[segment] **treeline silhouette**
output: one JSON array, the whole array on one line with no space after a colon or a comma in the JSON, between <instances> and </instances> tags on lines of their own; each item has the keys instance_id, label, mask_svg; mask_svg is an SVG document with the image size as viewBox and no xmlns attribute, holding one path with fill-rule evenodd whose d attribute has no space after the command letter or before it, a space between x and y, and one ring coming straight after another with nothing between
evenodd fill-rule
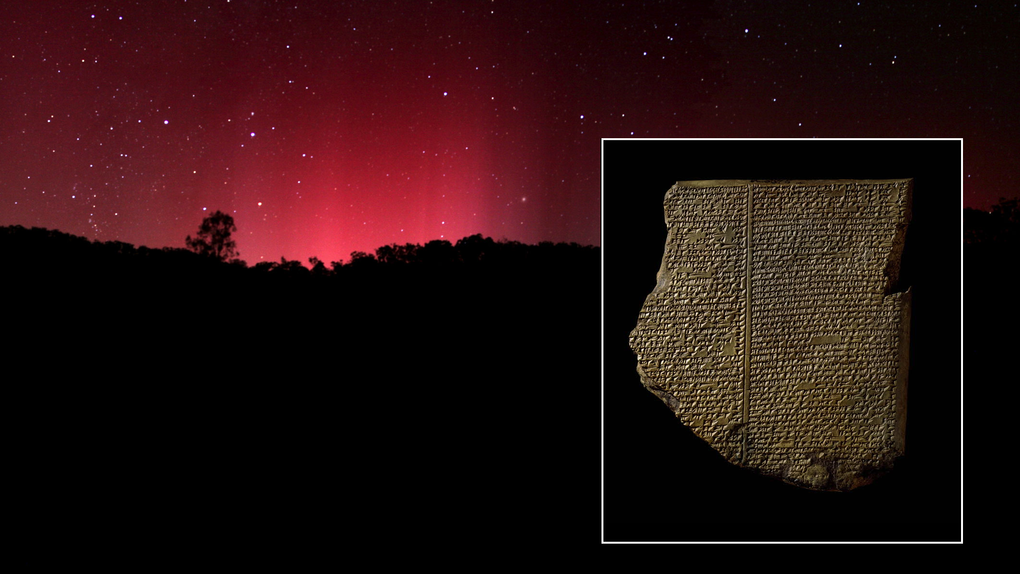
<instances>
[{"instance_id":1,"label":"treeline silhouette","mask_svg":"<svg viewBox=\"0 0 1020 574\"><path fill-rule=\"evenodd\" d=\"M969 248L974 248L987 250L1002 249L1015 249L1020 246L1020 199L1002 199L988 211L969 208L964 209L964 244Z\"/></svg>"},{"instance_id":2,"label":"treeline silhouette","mask_svg":"<svg viewBox=\"0 0 1020 574\"><path fill-rule=\"evenodd\" d=\"M1016 284L1016 264L1020 263L1020 199L1007 199L1003 198L988 211L966 208L963 213L964 279L965 294L986 298L1009 284Z\"/></svg>"},{"instance_id":3,"label":"treeline silhouette","mask_svg":"<svg viewBox=\"0 0 1020 574\"><path fill-rule=\"evenodd\" d=\"M228 523L243 530L289 525L309 536L338 536L338 524L320 525L312 516L339 515L372 533L399 525L430 529L434 518L456 527L432 534L466 539L484 535L476 526L498 515L508 519L531 513L568 511L579 474L596 475L600 360L600 249L572 244L527 245L481 237L380 247L374 254L356 253L347 263L312 260L310 269L297 262L227 263L183 249L138 247L117 241L98 242L52 230L0 227L0 251L9 315L6 371L19 434L16 462L31 498L70 519L84 521L98 514L158 528L184 520L197 529ZM555 536L555 521L534 525L534 536Z\"/></svg>"},{"instance_id":4,"label":"treeline silhouette","mask_svg":"<svg viewBox=\"0 0 1020 574\"><path fill-rule=\"evenodd\" d=\"M61 268L102 273L115 271L148 272L162 269L156 273L222 271L226 269L216 257L202 255L186 249L167 247L155 249L117 241L102 242L54 230L35 227L16 226L0 227L0 252L17 266L38 267L32 271L60 272ZM569 243L540 242L536 246L508 240L498 241L478 234L460 239L455 244L445 240L434 240L422 245L407 243L380 246L373 254L355 250L348 262L334 261L327 265L316 257L310 258L311 269L305 267L299 260L261 261L250 268L259 272L292 273L296 276L308 276L352 275L351 271L380 265L445 266L457 265L484 266L549 264L568 259L587 258L591 261L598 258L598 247ZM247 261L237 260L225 265L234 268L249 268Z\"/></svg>"}]
</instances>

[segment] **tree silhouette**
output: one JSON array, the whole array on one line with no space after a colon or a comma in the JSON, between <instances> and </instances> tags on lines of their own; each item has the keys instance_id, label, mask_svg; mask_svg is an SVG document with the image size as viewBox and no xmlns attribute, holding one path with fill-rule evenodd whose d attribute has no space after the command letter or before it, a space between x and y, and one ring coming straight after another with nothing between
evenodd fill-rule
<instances>
[{"instance_id":1,"label":"tree silhouette","mask_svg":"<svg viewBox=\"0 0 1020 574\"><path fill-rule=\"evenodd\" d=\"M374 255L372 254L360 251L355 251L351 253L351 261L346 265L349 267L353 267L359 269L374 265L377 261Z\"/></svg>"},{"instance_id":2,"label":"tree silhouette","mask_svg":"<svg viewBox=\"0 0 1020 574\"><path fill-rule=\"evenodd\" d=\"M999 203L993 206L990 211L984 211L971 208L964 208L964 243L969 246L975 246L1007 248L1014 248L1020 245L1020 199L1016 198L1011 199L1001 198Z\"/></svg>"},{"instance_id":3,"label":"tree silhouette","mask_svg":"<svg viewBox=\"0 0 1020 574\"><path fill-rule=\"evenodd\" d=\"M309 258L309 263L312 265L311 274L317 277L322 277L328 275L328 271L324 263L318 258L313 256Z\"/></svg>"},{"instance_id":4,"label":"tree silhouette","mask_svg":"<svg viewBox=\"0 0 1020 574\"><path fill-rule=\"evenodd\" d=\"M427 243L418 250L417 255L419 260L426 265L440 265L451 264L456 262L457 255L451 242L444 240L432 240Z\"/></svg>"},{"instance_id":5,"label":"tree silhouette","mask_svg":"<svg viewBox=\"0 0 1020 574\"><path fill-rule=\"evenodd\" d=\"M186 236L186 244L189 250L199 254L212 257L222 261L230 262L236 260L239 255L235 242L231 237L231 233L237 231L233 218L229 215L218 210L204 218L196 237Z\"/></svg>"},{"instance_id":6,"label":"tree silhouette","mask_svg":"<svg viewBox=\"0 0 1020 574\"><path fill-rule=\"evenodd\" d=\"M483 237L480 233L458 240L455 246L461 260L466 263L474 263L482 261L488 256L491 256L495 248L495 243L491 237Z\"/></svg>"},{"instance_id":7,"label":"tree silhouette","mask_svg":"<svg viewBox=\"0 0 1020 574\"><path fill-rule=\"evenodd\" d=\"M386 263L413 263L417 261L417 254L420 247L415 244L408 243L404 245L393 244L382 246L376 249L376 258L379 262Z\"/></svg>"}]
</instances>

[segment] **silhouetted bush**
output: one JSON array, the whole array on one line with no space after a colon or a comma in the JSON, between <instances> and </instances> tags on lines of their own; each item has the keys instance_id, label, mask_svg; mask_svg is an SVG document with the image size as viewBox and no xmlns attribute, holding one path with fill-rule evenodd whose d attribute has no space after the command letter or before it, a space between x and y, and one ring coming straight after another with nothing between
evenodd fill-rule
<instances>
[{"instance_id":1,"label":"silhouetted bush","mask_svg":"<svg viewBox=\"0 0 1020 574\"><path fill-rule=\"evenodd\" d=\"M997 247L1006 247L1013 248L1020 247L1020 200L1003 198L987 212L970 208L964 209L964 244L970 246Z\"/></svg>"}]
</instances>

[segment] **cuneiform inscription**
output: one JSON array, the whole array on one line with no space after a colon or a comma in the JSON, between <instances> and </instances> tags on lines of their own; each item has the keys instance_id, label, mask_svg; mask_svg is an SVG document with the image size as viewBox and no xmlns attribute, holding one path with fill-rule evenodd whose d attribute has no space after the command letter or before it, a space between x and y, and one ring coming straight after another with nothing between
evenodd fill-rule
<instances>
[{"instance_id":1,"label":"cuneiform inscription","mask_svg":"<svg viewBox=\"0 0 1020 574\"><path fill-rule=\"evenodd\" d=\"M669 234L655 290L647 298L631 339L644 385L670 405L680 419L731 461L806 487L845 490L867 482L903 451L909 297L894 290L910 206L910 180L886 181L776 182L727 181L678 183L666 194L665 207Z\"/></svg>"},{"instance_id":2,"label":"cuneiform inscription","mask_svg":"<svg viewBox=\"0 0 1020 574\"><path fill-rule=\"evenodd\" d=\"M825 336L817 336L811 338L810 344L815 345L831 344L840 343L841 341L840 337L835 335L829 335Z\"/></svg>"}]
</instances>

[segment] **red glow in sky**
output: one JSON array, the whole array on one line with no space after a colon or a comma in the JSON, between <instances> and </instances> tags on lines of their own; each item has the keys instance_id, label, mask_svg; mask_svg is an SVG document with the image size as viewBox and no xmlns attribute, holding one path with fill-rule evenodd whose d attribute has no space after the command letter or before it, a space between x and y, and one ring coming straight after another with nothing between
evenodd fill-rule
<instances>
[{"instance_id":1,"label":"red glow in sky","mask_svg":"<svg viewBox=\"0 0 1020 574\"><path fill-rule=\"evenodd\" d=\"M969 5L926 3L924 9L871 2L767 3L737 1L576 3L355 1L160 1L3 3L0 18L0 225L42 226L94 238L158 247L180 247L206 213L219 209L235 216L240 257L248 261L287 259L336 261L390 243L422 243L477 234L532 243L546 240L600 243L600 137L963 137L965 158L965 205L985 208L1001 196L1016 196L1020 125L1014 99L1019 65L1014 41L1020 12L1014 4Z\"/></svg>"},{"instance_id":2,"label":"red glow in sky","mask_svg":"<svg viewBox=\"0 0 1020 574\"><path fill-rule=\"evenodd\" d=\"M205 215L218 208L235 216L241 257L250 261L278 258L340 260L354 250L374 251L379 245L459 238L477 233L531 243L545 240L599 243L598 139L580 159L572 140L581 128L557 126L547 100L553 83L544 55L555 19L505 26L512 14L498 14L490 3L441 8L422 3L357 3L348 9L335 2L183 2L67 4L58 9L4 7L3 223L51 227L99 239L115 239L153 246L180 246Z\"/></svg>"}]
</instances>

